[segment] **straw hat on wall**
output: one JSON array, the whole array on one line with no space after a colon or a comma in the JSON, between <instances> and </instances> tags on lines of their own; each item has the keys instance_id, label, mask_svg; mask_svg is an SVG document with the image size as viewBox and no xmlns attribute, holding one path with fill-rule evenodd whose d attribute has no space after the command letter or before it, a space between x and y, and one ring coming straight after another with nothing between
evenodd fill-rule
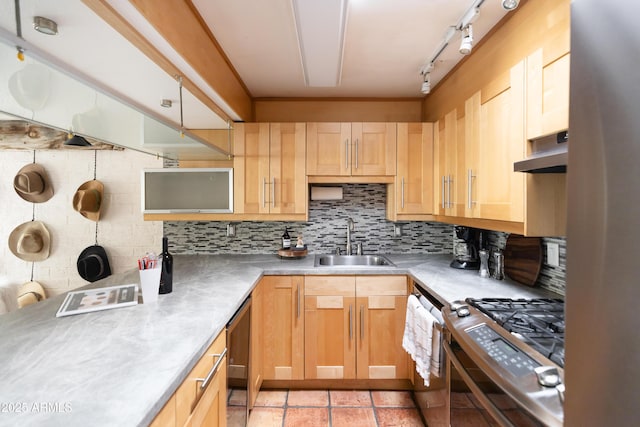
<instances>
[{"instance_id":1,"label":"straw hat on wall","mask_svg":"<svg viewBox=\"0 0 640 427\"><path fill-rule=\"evenodd\" d=\"M8 244L11 251L17 257L26 261L42 261L48 258L50 250L51 242L50 234L44 223L40 221L28 221L16 227L10 234Z\"/></svg>"}]
</instances>

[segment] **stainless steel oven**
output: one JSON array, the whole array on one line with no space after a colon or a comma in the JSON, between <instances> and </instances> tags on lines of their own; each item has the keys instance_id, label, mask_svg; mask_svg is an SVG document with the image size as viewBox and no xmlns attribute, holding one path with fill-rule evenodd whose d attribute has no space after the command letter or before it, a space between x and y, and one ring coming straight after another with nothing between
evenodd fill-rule
<instances>
[{"instance_id":1,"label":"stainless steel oven","mask_svg":"<svg viewBox=\"0 0 640 427\"><path fill-rule=\"evenodd\" d=\"M497 309L496 321L489 317L481 305L473 306L474 300L456 303L442 309L446 330L443 348L447 359L446 363L448 384L448 411L449 423L452 427L471 425L530 426L563 426L563 411L562 402L564 390L563 384L564 374L562 367L551 359L564 361L564 350L556 344L550 344L557 354L542 354L547 351L540 348L530 339L540 340L546 345L552 341L541 332L515 332L506 324L516 318L524 330L529 331L540 318L545 325L553 324L552 328L565 330L563 320L558 320L556 314L544 313L529 301L520 300L518 306L507 310ZM525 310L534 306L537 319L520 321L518 310ZM543 300L544 304L558 306L558 301ZM531 334L531 339L525 337L527 333Z\"/></svg>"}]
</instances>

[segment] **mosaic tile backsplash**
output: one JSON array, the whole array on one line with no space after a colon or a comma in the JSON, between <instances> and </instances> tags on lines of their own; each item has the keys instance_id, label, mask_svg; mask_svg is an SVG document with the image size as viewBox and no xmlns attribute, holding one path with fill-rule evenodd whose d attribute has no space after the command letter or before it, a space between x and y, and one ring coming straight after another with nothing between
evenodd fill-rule
<instances>
[{"instance_id":1,"label":"mosaic tile backsplash","mask_svg":"<svg viewBox=\"0 0 640 427\"><path fill-rule=\"evenodd\" d=\"M164 234L169 238L172 254L253 254L274 253L281 245L281 237L285 228L289 228L292 241L301 234L311 254L333 252L336 247L345 248L347 219L351 218L355 224L355 230L352 234L352 242L363 242L364 253L385 253L389 254L410 253L454 253L464 242L456 238L451 225L432 222L408 222L402 224L402 237L394 236L394 223L385 220L386 198L386 186L382 184L344 184L343 188L344 200L330 201L309 201L309 222L241 222L236 224L236 237L226 237L227 222L164 222ZM538 286L564 295L566 270L566 238L542 238L546 257L546 245L550 242L558 243L560 251L560 267L548 266L545 258L538 282ZM497 247L504 249L508 234L490 231L486 235L489 247ZM175 163L165 160L165 167L177 167Z\"/></svg>"},{"instance_id":2,"label":"mosaic tile backsplash","mask_svg":"<svg viewBox=\"0 0 640 427\"><path fill-rule=\"evenodd\" d=\"M565 296L566 278L566 238L558 237L546 237L542 239L544 257L541 271L537 281L536 285L560 294ZM499 248L504 250L508 234L500 232L490 231L485 233L488 248ZM555 267L547 264L546 253L546 245L549 243L557 243L559 246L559 266ZM458 251L460 246L464 245L464 241L457 239L454 234L454 250ZM490 262L490 268L493 269L493 266Z\"/></svg>"},{"instance_id":3,"label":"mosaic tile backsplash","mask_svg":"<svg viewBox=\"0 0 640 427\"><path fill-rule=\"evenodd\" d=\"M388 254L409 253L452 253L453 243L453 229L451 225L429 222L414 222L402 223L402 236L394 237L394 223L385 219L386 199L386 186L382 184L344 184L343 189L343 199L331 201L309 201L309 222L241 222L236 224L236 237L226 237L227 222L164 222L164 233L169 239L172 252L178 254L253 254L274 253L281 247L281 237L286 226L293 241L301 234L311 253L324 253L333 252L337 246L344 251L346 244L346 228L348 217L354 221L355 229L352 233L352 243L362 242L364 253L384 253Z\"/></svg>"}]
</instances>

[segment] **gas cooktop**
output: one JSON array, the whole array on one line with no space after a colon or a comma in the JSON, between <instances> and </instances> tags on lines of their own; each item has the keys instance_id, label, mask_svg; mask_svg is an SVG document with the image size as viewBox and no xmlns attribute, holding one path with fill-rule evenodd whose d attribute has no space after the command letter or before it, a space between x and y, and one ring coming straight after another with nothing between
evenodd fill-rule
<instances>
[{"instance_id":1,"label":"gas cooktop","mask_svg":"<svg viewBox=\"0 0 640 427\"><path fill-rule=\"evenodd\" d=\"M477 299L467 298L466 302L484 313L513 335L523 341L558 365L564 367L565 354L564 349L564 333L565 329L564 314L564 301L560 299L524 299L490 298Z\"/></svg>"}]
</instances>

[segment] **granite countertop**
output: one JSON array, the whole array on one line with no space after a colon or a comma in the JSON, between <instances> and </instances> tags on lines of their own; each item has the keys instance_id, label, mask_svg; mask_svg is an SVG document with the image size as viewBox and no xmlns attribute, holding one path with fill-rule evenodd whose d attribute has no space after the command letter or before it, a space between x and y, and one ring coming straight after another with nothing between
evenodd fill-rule
<instances>
[{"instance_id":1,"label":"granite countertop","mask_svg":"<svg viewBox=\"0 0 640 427\"><path fill-rule=\"evenodd\" d=\"M63 299L61 295L0 317L0 426L35 426L46 425L83 426L147 426L246 298L263 275L360 274L406 274L444 303L467 297L559 297L549 292L504 281L480 278L476 272L455 270L448 266L452 255L387 255L397 267L313 267L314 256L292 260L279 258L274 255L183 255L174 257L174 289L171 294L160 295L157 303L57 318L55 314ZM99 287L138 282L137 269L101 280L88 286Z\"/></svg>"}]
</instances>

